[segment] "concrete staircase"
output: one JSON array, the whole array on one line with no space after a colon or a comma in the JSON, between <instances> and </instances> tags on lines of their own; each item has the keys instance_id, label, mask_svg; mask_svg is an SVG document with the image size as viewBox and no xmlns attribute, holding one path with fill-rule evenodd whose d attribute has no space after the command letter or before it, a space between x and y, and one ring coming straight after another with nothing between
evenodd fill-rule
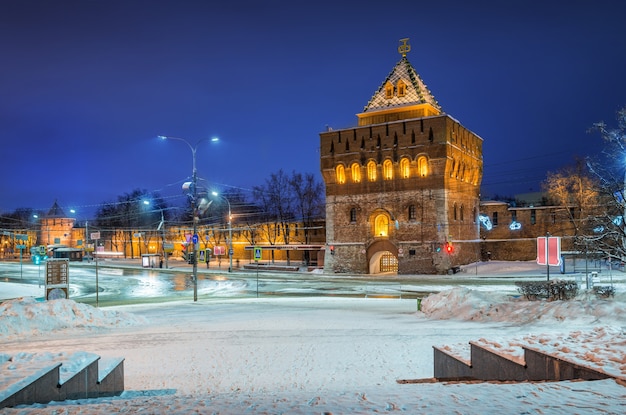
<instances>
[{"instance_id":1,"label":"concrete staircase","mask_svg":"<svg viewBox=\"0 0 626 415\"><path fill-rule=\"evenodd\" d=\"M0 408L11 407L24 404L45 403L52 401L58 401L105 397L120 395L124 390L124 375L123 358L102 358L96 354L82 352L67 354L63 353L38 355L34 354L20 354L13 356L0 353Z\"/></svg>"},{"instance_id":2,"label":"concrete staircase","mask_svg":"<svg viewBox=\"0 0 626 415\"><path fill-rule=\"evenodd\" d=\"M484 381L553 381L576 380L596 380L612 378L622 384L626 384L626 379L622 379L597 369L568 361L525 346L520 346L522 350L521 357L515 358L498 354L494 351L470 341L470 355L469 360L451 354L444 348L434 347L434 378L438 381L469 381L473 380Z\"/></svg>"}]
</instances>

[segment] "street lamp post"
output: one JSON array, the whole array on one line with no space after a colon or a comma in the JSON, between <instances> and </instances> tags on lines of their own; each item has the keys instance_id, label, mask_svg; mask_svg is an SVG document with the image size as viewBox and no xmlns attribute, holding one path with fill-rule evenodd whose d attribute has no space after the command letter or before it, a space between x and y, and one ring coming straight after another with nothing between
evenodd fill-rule
<instances>
[{"instance_id":1,"label":"street lamp post","mask_svg":"<svg viewBox=\"0 0 626 415\"><path fill-rule=\"evenodd\" d=\"M168 253L165 246L166 242L166 233L165 222L163 213L163 209L160 209L161 213L161 220L159 224L162 234L161 233L162 239L162 249L165 262L165 268L168 269Z\"/></svg>"},{"instance_id":2,"label":"street lamp post","mask_svg":"<svg viewBox=\"0 0 626 415\"><path fill-rule=\"evenodd\" d=\"M181 141L187 144L192 153L192 184L191 182L192 201L191 205L192 209L193 233L192 238L193 247L192 270L192 274L194 294L194 302L197 301L197 263L198 253L197 228L199 219L197 209L197 180L196 157L196 152L198 145L204 141L209 140L209 138L199 140L194 147L188 140L183 138L166 136L159 136L160 139L164 140L169 139ZM210 138L214 142L219 140L216 138Z\"/></svg>"},{"instance_id":3,"label":"street lamp post","mask_svg":"<svg viewBox=\"0 0 626 415\"><path fill-rule=\"evenodd\" d=\"M223 198L227 203L228 205L228 221L229 243L229 272L232 272L232 258L233 254L232 233L232 219L231 206L229 200L225 197L221 195L220 195L216 192L212 192L213 195L219 197Z\"/></svg>"}]
</instances>

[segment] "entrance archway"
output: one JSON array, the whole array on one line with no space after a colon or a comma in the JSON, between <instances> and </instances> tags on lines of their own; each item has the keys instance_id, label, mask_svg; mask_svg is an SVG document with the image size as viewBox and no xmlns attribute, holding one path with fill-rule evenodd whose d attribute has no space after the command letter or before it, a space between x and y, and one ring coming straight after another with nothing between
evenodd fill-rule
<instances>
[{"instance_id":1,"label":"entrance archway","mask_svg":"<svg viewBox=\"0 0 626 415\"><path fill-rule=\"evenodd\" d=\"M395 245L387 240L383 240L381 241L377 241L370 245L367 251L369 274L388 273L398 273L398 251Z\"/></svg>"}]
</instances>

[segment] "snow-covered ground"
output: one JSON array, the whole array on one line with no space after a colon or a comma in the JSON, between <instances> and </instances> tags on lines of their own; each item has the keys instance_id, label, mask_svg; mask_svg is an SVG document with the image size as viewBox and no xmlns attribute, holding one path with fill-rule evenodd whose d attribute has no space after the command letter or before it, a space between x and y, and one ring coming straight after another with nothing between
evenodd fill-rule
<instances>
[{"instance_id":1,"label":"snow-covered ground","mask_svg":"<svg viewBox=\"0 0 626 415\"><path fill-rule=\"evenodd\" d=\"M49 359L60 353L87 352L106 357L124 357L126 392L120 397L32 405L0 410L4 414L185 414L189 413L254 414L367 414L372 413L493 414L626 414L626 388L614 380L507 384L484 383L430 384L399 384L397 380L433 377L433 346L447 347L452 353L463 353L469 341L479 342L514 358L520 344L555 353L626 380L626 293L620 288L613 299L598 299L584 292L578 299L565 302L530 302L501 293L460 287L433 294L422 301L422 311L417 311L417 300L358 298L274 298L184 301L174 303L95 308L69 300L38 302L29 297L28 288L0 282L0 291L25 297L0 304L0 359Z\"/></svg>"}]
</instances>

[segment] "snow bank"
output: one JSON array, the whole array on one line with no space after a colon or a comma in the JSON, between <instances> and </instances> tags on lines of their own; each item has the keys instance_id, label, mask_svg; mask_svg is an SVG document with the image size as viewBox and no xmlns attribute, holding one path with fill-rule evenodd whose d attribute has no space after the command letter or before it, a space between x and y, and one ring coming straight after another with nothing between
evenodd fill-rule
<instances>
[{"instance_id":1,"label":"snow bank","mask_svg":"<svg viewBox=\"0 0 626 415\"><path fill-rule=\"evenodd\" d=\"M38 334L73 328L80 328L88 330L95 330L136 325L146 323L145 319L126 312L107 309L95 308L89 305L78 303L72 300L62 299L40 302L32 297L23 297L13 300L4 301L0 305L0 339L9 338L27 333Z\"/></svg>"},{"instance_id":2,"label":"snow bank","mask_svg":"<svg viewBox=\"0 0 626 415\"><path fill-rule=\"evenodd\" d=\"M585 292L575 299L566 301L528 301L521 297L514 297L505 294L472 290L467 288L458 287L435 294L430 295L422 300L421 310L430 319L451 319L467 321L488 322L512 322L521 324L540 321L551 323L555 321L574 320L580 322L593 323L601 320L608 324L621 324L626 316L626 295L621 293L612 298L598 299Z\"/></svg>"}]
</instances>

